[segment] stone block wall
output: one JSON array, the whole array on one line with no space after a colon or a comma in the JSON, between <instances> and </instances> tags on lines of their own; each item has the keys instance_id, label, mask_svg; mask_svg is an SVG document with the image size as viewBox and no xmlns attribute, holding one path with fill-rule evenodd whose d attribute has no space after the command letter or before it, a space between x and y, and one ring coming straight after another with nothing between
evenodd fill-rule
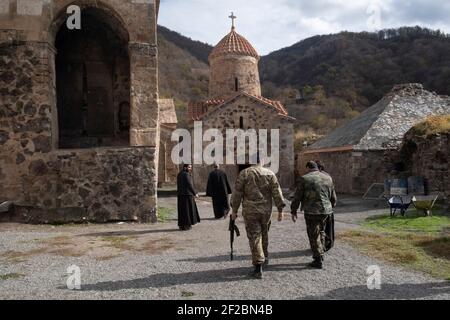
<instances>
[{"instance_id":1,"label":"stone block wall","mask_svg":"<svg viewBox=\"0 0 450 320\"><path fill-rule=\"evenodd\" d=\"M439 193L448 200L450 200L450 133L434 135L428 138L407 136L405 141L413 144L412 153L401 153L400 156L406 165L408 170L412 176L423 176L427 181L428 189L430 193Z\"/></svg>"},{"instance_id":2,"label":"stone block wall","mask_svg":"<svg viewBox=\"0 0 450 320\"><path fill-rule=\"evenodd\" d=\"M337 193L348 194L363 195L373 183L383 183L388 176L391 165L390 159L386 158L384 151L344 151L342 152L306 153L299 154L297 164L297 175L302 175L306 174L306 165L308 161L320 160L325 167L327 172L331 175L334 181Z\"/></svg>"},{"instance_id":3,"label":"stone block wall","mask_svg":"<svg viewBox=\"0 0 450 320\"><path fill-rule=\"evenodd\" d=\"M256 96L261 96L261 90L258 66L258 60L255 58L250 56L234 55L227 55L211 59L211 69L209 94L211 98L228 97L236 93L235 80L238 79L238 91L243 91Z\"/></svg>"},{"instance_id":4,"label":"stone block wall","mask_svg":"<svg viewBox=\"0 0 450 320\"><path fill-rule=\"evenodd\" d=\"M54 93L50 75L54 55L48 44L24 42L20 40L8 42L3 32L3 40L0 44L0 149L0 165L1 171L0 178L0 200L23 201L27 186L22 183L20 177L35 172L31 164L35 161L47 158L55 147L55 143L52 136L52 111L54 111Z\"/></svg>"},{"instance_id":5,"label":"stone block wall","mask_svg":"<svg viewBox=\"0 0 450 320\"><path fill-rule=\"evenodd\" d=\"M87 221L100 222L120 220L128 220L144 222L156 220L156 195L158 156L159 126L158 121L159 113L158 102L156 22L156 1L118 0L55 0L17 1L1 0L0 5L0 201L10 200L16 204L15 215L8 217L12 220L23 222L72 222ZM126 148L117 147L80 150L58 150L58 117L56 103L56 82L54 36L66 18L65 9L70 4L76 4L83 8L92 6L101 9L105 15L114 15L116 20L121 21L129 34L131 118L130 143L132 147Z\"/></svg>"},{"instance_id":6,"label":"stone block wall","mask_svg":"<svg viewBox=\"0 0 450 320\"><path fill-rule=\"evenodd\" d=\"M275 109L245 96L241 96L234 101L216 110L212 110L203 119L203 132L209 129L217 129L221 131L224 138L224 155L226 144L225 138L227 129L240 129L241 116L243 119L243 130L253 129L257 131L260 129L267 129L270 136L270 130L275 129L279 130L280 145L279 156L279 170L277 174L280 183L283 189L289 189L293 187L294 183L294 162L293 139L293 122L291 118L280 116ZM206 185L209 172L212 171L212 167L195 165L193 174L196 187L201 191L206 190ZM221 168L227 172L231 184L234 185L238 174L238 165L226 165ZM205 142L203 145L204 149L212 142ZM268 153L270 154L271 146L269 137Z\"/></svg>"}]
</instances>

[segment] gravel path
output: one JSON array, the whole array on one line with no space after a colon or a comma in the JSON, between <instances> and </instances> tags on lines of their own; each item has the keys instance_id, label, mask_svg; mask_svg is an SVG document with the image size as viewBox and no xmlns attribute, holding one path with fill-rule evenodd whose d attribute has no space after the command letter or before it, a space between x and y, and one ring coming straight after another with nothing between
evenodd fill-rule
<instances>
[{"instance_id":1,"label":"gravel path","mask_svg":"<svg viewBox=\"0 0 450 320\"><path fill-rule=\"evenodd\" d=\"M239 223L243 236L236 241L236 257L234 262L229 261L228 221L213 221L210 203L203 199L198 202L203 222L190 232L178 232L175 220L160 225L145 225L127 224L49 227L6 224L0 226L0 299L220 299L435 299L450 299L450 282L444 282L363 256L349 246L339 243L326 258L325 270L312 270L305 267L311 260L304 222L300 219L296 225L287 219L281 223L274 221L271 232L271 265L265 272L263 281L251 280L247 275L250 270L250 256L244 226ZM356 228L358 223L363 217L386 211L375 207L368 211L362 212L347 199L347 210L341 208L337 215L337 230ZM368 290L366 270L370 265L377 265L382 269L382 290ZM67 290L67 268L73 264L81 268L82 291ZM160 206L175 209L176 198L160 199Z\"/></svg>"}]
</instances>

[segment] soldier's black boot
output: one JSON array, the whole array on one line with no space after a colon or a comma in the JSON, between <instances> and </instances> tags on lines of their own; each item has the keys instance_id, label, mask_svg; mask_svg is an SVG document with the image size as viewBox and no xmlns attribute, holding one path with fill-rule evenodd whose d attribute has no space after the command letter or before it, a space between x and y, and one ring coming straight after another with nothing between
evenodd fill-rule
<instances>
[{"instance_id":1,"label":"soldier's black boot","mask_svg":"<svg viewBox=\"0 0 450 320\"><path fill-rule=\"evenodd\" d=\"M313 262L309 265L312 268L319 269L323 269L323 258L315 258Z\"/></svg>"},{"instance_id":2,"label":"soldier's black boot","mask_svg":"<svg viewBox=\"0 0 450 320\"><path fill-rule=\"evenodd\" d=\"M251 274L252 277L258 279L262 279L263 277L263 265L261 264L257 265L256 265L254 270Z\"/></svg>"},{"instance_id":3,"label":"soldier's black boot","mask_svg":"<svg viewBox=\"0 0 450 320\"><path fill-rule=\"evenodd\" d=\"M263 268L267 268L269 265L269 260L270 259L266 258L264 264L263 263Z\"/></svg>"}]
</instances>

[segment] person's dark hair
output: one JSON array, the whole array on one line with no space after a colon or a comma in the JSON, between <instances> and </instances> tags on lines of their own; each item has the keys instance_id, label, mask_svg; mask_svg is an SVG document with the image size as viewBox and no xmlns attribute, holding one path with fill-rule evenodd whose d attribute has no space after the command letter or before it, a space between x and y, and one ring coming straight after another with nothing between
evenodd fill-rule
<instances>
[{"instance_id":1,"label":"person's dark hair","mask_svg":"<svg viewBox=\"0 0 450 320\"><path fill-rule=\"evenodd\" d=\"M309 161L306 166L307 169L316 170L318 170L319 169L317 163L313 161Z\"/></svg>"},{"instance_id":2,"label":"person's dark hair","mask_svg":"<svg viewBox=\"0 0 450 320\"><path fill-rule=\"evenodd\" d=\"M317 160L315 161L317 165L319 170L321 171L325 171L325 167L324 166L320 160Z\"/></svg>"},{"instance_id":3,"label":"person's dark hair","mask_svg":"<svg viewBox=\"0 0 450 320\"><path fill-rule=\"evenodd\" d=\"M191 164L183 164L183 170L189 169L188 168L190 165L191 167Z\"/></svg>"}]
</instances>

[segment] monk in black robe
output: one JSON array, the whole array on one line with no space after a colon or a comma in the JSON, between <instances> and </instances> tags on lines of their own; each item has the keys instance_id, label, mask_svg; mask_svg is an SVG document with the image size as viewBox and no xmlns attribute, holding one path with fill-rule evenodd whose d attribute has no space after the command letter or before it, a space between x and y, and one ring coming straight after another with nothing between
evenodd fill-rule
<instances>
[{"instance_id":1,"label":"monk in black robe","mask_svg":"<svg viewBox=\"0 0 450 320\"><path fill-rule=\"evenodd\" d=\"M191 174L192 170L192 165L184 165L182 170L179 174L177 179L178 195L178 225L181 230L186 231L192 229L192 226L195 225L201 221L196 204L195 199L198 195L194 187L193 183L193 179Z\"/></svg>"},{"instance_id":2,"label":"monk in black robe","mask_svg":"<svg viewBox=\"0 0 450 320\"><path fill-rule=\"evenodd\" d=\"M229 200L228 196L232 193L231 187L230 187L226 173L221 170L218 165L215 165L215 170L210 173L207 185L207 196L212 197L214 210L214 214L216 219L221 219L225 217L229 214L230 208Z\"/></svg>"}]
</instances>

